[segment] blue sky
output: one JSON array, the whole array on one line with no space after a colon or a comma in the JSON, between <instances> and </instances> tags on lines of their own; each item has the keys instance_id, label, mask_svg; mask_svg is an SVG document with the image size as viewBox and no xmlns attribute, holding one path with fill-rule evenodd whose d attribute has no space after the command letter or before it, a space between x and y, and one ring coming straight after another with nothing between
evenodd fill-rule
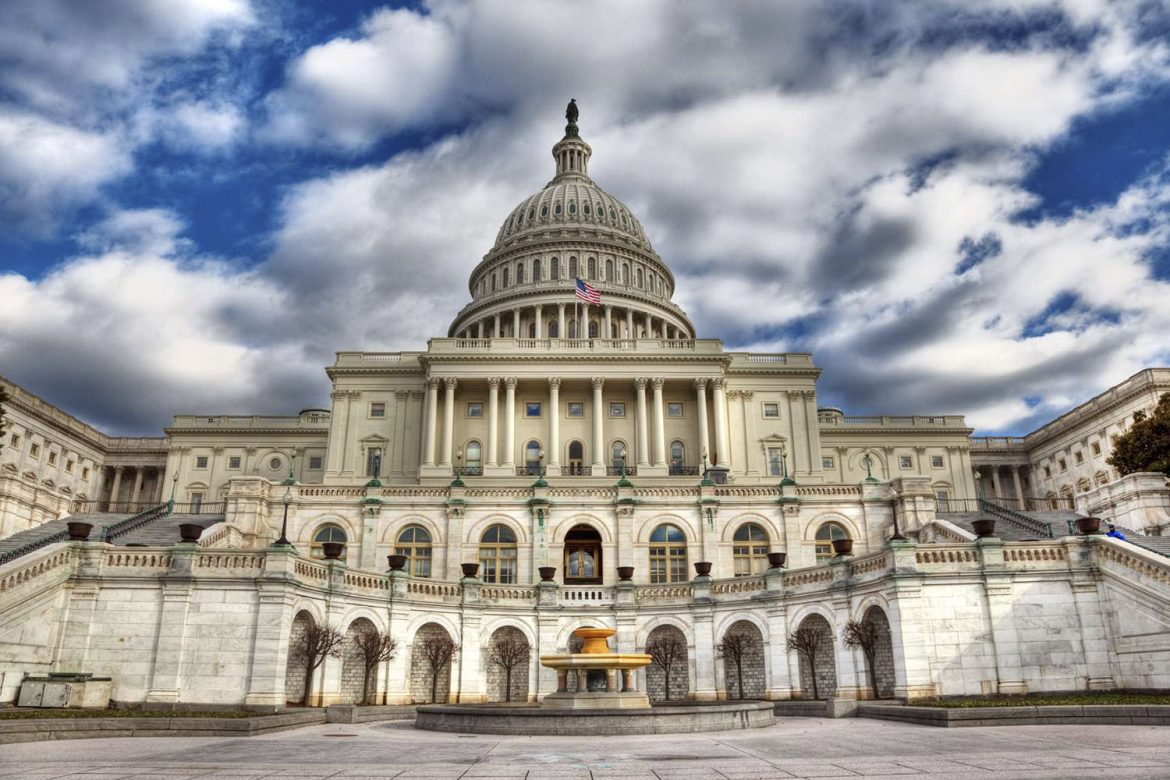
<instances>
[{"instance_id":1,"label":"blue sky","mask_svg":"<svg viewBox=\"0 0 1170 780\"><path fill-rule=\"evenodd\" d=\"M1047 1L750 3L445 0L404 4L262 0L43 0L0 7L0 374L116 433L156 433L173 414L188 412L287 413L328 399L323 367L339 349L420 349L467 301L466 279L514 204L546 183L567 97L577 97L596 181L632 207L677 279L677 298L701 331L737 349L812 351L821 367L820 402L856 413L962 413L982 433L1022 433L1145 366L1168 364L1170 81L1170 6L1161 2Z\"/></svg>"}]
</instances>

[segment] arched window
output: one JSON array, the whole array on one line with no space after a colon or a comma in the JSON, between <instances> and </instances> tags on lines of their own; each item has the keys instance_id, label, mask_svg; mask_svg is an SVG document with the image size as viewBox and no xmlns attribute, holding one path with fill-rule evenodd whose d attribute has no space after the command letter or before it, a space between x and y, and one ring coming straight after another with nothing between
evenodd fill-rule
<instances>
[{"instance_id":1,"label":"arched window","mask_svg":"<svg viewBox=\"0 0 1170 780\"><path fill-rule=\"evenodd\" d=\"M578 278L578 265L576 257L569 257L569 279Z\"/></svg>"},{"instance_id":2,"label":"arched window","mask_svg":"<svg viewBox=\"0 0 1170 780\"><path fill-rule=\"evenodd\" d=\"M769 549L769 537L764 528L755 523L745 523L736 530L733 536L733 551L734 577L747 576L762 573L768 569L767 556Z\"/></svg>"},{"instance_id":3,"label":"arched window","mask_svg":"<svg viewBox=\"0 0 1170 780\"><path fill-rule=\"evenodd\" d=\"M523 263L518 263L516 267L516 283L521 285L524 281L525 275L525 271Z\"/></svg>"},{"instance_id":4,"label":"arched window","mask_svg":"<svg viewBox=\"0 0 1170 780\"><path fill-rule=\"evenodd\" d=\"M338 542L343 544L347 542L347 537L344 531L341 527L334 524L324 524L315 533L312 539L310 547L310 556L314 558L323 558L324 556L322 545L328 542Z\"/></svg>"},{"instance_id":5,"label":"arched window","mask_svg":"<svg viewBox=\"0 0 1170 780\"><path fill-rule=\"evenodd\" d=\"M482 475L482 447L480 442L476 440L472 440L466 444L464 463L465 473L472 475Z\"/></svg>"},{"instance_id":6,"label":"arched window","mask_svg":"<svg viewBox=\"0 0 1170 780\"><path fill-rule=\"evenodd\" d=\"M550 259L550 279L556 280L560 278L560 267L559 258L554 257Z\"/></svg>"},{"instance_id":7,"label":"arched window","mask_svg":"<svg viewBox=\"0 0 1170 780\"><path fill-rule=\"evenodd\" d=\"M588 278L592 279L596 278L597 269L596 264L596 257L589 257L587 263L587 270Z\"/></svg>"},{"instance_id":8,"label":"arched window","mask_svg":"<svg viewBox=\"0 0 1170 780\"><path fill-rule=\"evenodd\" d=\"M542 451L539 442L535 440L531 440L526 444L525 451L525 465L529 475L539 475L541 463L540 464Z\"/></svg>"},{"instance_id":9,"label":"arched window","mask_svg":"<svg viewBox=\"0 0 1170 780\"><path fill-rule=\"evenodd\" d=\"M827 522L819 527L815 535L816 560L818 564L824 563L834 557L832 546L832 540L849 538L848 533L844 527L837 523Z\"/></svg>"},{"instance_id":10,"label":"arched window","mask_svg":"<svg viewBox=\"0 0 1170 780\"><path fill-rule=\"evenodd\" d=\"M613 467L619 474L624 464L628 468L628 451L625 442L621 440L615 440L611 446L611 461Z\"/></svg>"},{"instance_id":11,"label":"arched window","mask_svg":"<svg viewBox=\"0 0 1170 780\"><path fill-rule=\"evenodd\" d=\"M613 281L613 263L612 259L607 259L605 263L605 273L604 277L605 281Z\"/></svg>"},{"instance_id":12,"label":"arched window","mask_svg":"<svg viewBox=\"0 0 1170 780\"><path fill-rule=\"evenodd\" d=\"M576 214L576 201L570 201L568 207L568 214Z\"/></svg>"},{"instance_id":13,"label":"arched window","mask_svg":"<svg viewBox=\"0 0 1170 780\"><path fill-rule=\"evenodd\" d=\"M559 321L554 319L549 321L548 326L548 338L559 338Z\"/></svg>"},{"instance_id":14,"label":"arched window","mask_svg":"<svg viewBox=\"0 0 1170 780\"><path fill-rule=\"evenodd\" d=\"M675 440L670 443L669 451L670 453L670 461L669 465L671 474L681 474L684 472L685 460L685 446L683 442L679 440Z\"/></svg>"},{"instance_id":15,"label":"arched window","mask_svg":"<svg viewBox=\"0 0 1170 780\"><path fill-rule=\"evenodd\" d=\"M533 282L539 282L542 278L542 266L540 258L536 258L533 262L532 279Z\"/></svg>"},{"instance_id":16,"label":"arched window","mask_svg":"<svg viewBox=\"0 0 1170 780\"><path fill-rule=\"evenodd\" d=\"M588 328L588 332L589 338L599 338L599 323L595 320L589 322Z\"/></svg>"},{"instance_id":17,"label":"arched window","mask_svg":"<svg viewBox=\"0 0 1170 780\"><path fill-rule=\"evenodd\" d=\"M501 284L502 288L507 288L509 285L509 269L505 267L502 271L502 280Z\"/></svg>"},{"instance_id":18,"label":"arched window","mask_svg":"<svg viewBox=\"0 0 1170 780\"><path fill-rule=\"evenodd\" d=\"M395 552L399 555L405 555L408 559L406 570L411 576L420 577L431 577L432 541L430 534L422 527L417 525L410 525L403 529L399 534L396 541Z\"/></svg>"},{"instance_id":19,"label":"arched window","mask_svg":"<svg viewBox=\"0 0 1170 780\"><path fill-rule=\"evenodd\" d=\"M531 322L533 323L529 323L528 332L528 338L536 338L536 322Z\"/></svg>"},{"instance_id":20,"label":"arched window","mask_svg":"<svg viewBox=\"0 0 1170 780\"><path fill-rule=\"evenodd\" d=\"M677 526L670 524L658 525L650 537L649 553L650 583L685 582L688 576L687 567L687 552L685 535Z\"/></svg>"},{"instance_id":21,"label":"arched window","mask_svg":"<svg viewBox=\"0 0 1170 780\"><path fill-rule=\"evenodd\" d=\"M626 263L621 266L621 275L620 282L623 284L628 284L629 274L629 267Z\"/></svg>"},{"instance_id":22,"label":"arched window","mask_svg":"<svg viewBox=\"0 0 1170 780\"><path fill-rule=\"evenodd\" d=\"M584 447L582 441L574 440L568 446L568 467L570 475L582 475L584 472Z\"/></svg>"},{"instance_id":23,"label":"arched window","mask_svg":"<svg viewBox=\"0 0 1170 780\"><path fill-rule=\"evenodd\" d=\"M497 288L497 278L494 272L491 276L490 287L492 292L495 292Z\"/></svg>"},{"instance_id":24,"label":"arched window","mask_svg":"<svg viewBox=\"0 0 1170 780\"><path fill-rule=\"evenodd\" d=\"M484 533L479 546L480 574L484 583L512 584L516 582L518 552L516 535L509 527L499 524L490 526Z\"/></svg>"},{"instance_id":25,"label":"arched window","mask_svg":"<svg viewBox=\"0 0 1170 780\"><path fill-rule=\"evenodd\" d=\"M636 285L639 289L643 287L643 272L640 267L636 269L635 275Z\"/></svg>"}]
</instances>

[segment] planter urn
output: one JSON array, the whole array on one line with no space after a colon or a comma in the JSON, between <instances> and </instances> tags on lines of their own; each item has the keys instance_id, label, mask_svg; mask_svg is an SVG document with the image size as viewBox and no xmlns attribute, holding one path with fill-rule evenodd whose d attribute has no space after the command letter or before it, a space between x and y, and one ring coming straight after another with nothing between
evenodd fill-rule
<instances>
[{"instance_id":1,"label":"planter urn","mask_svg":"<svg viewBox=\"0 0 1170 780\"><path fill-rule=\"evenodd\" d=\"M776 569L784 567L786 562L786 552L771 552L767 554L767 558L770 568Z\"/></svg>"},{"instance_id":2,"label":"planter urn","mask_svg":"<svg viewBox=\"0 0 1170 780\"><path fill-rule=\"evenodd\" d=\"M538 567L538 571L542 582L550 582L554 581L555 572L557 567L547 566Z\"/></svg>"},{"instance_id":3,"label":"planter urn","mask_svg":"<svg viewBox=\"0 0 1170 780\"><path fill-rule=\"evenodd\" d=\"M341 559L345 546L343 542L323 542L322 547L323 555L326 560L337 560Z\"/></svg>"},{"instance_id":4,"label":"planter urn","mask_svg":"<svg viewBox=\"0 0 1170 780\"><path fill-rule=\"evenodd\" d=\"M187 523L178 525L181 543L197 543L204 529L203 525L191 523Z\"/></svg>"},{"instance_id":5,"label":"planter urn","mask_svg":"<svg viewBox=\"0 0 1170 780\"><path fill-rule=\"evenodd\" d=\"M835 554L839 556L848 555L852 555L853 545L853 539L836 539L832 541L832 546Z\"/></svg>"},{"instance_id":6,"label":"planter urn","mask_svg":"<svg viewBox=\"0 0 1170 780\"><path fill-rule=\"evenodd\" d=\"M465 578L475 578L477 575L479 567L479 563L460 563L462 573Z\"/></svg>"},{"instance_id":7,"label":"planter urn","mask_svg":"<svg viewBox=\"0 0 1170 780\"><path fill-rule=\"evenodd\" d=\"M1075 520L1078 531L1082 534L1087 535L1099 533L1101 521L1099 517L1082 517Z\"/></svg>"},{"instance_id":8,"label":"planter urn","mask_svg":"<svg viewBox=\"0 0 1170 780\"><path fill-rule=\"evenodd\" d=\"M988 538L994 535L996 520L989 518L981 518L972 521L972 529L978 538Z\"/></svg>"},{"instance_id":9,"label":"planter urn","mask_svg":"<svg viewBox=\"0 0 1170 780\"><path fill-rule=\"evenodd\" d=\"M388 564L391 571L404 571L408 559L406 555L393 554L388 556Z\"/></svg>"},{"instance_id":10,"label":"planter urn","mask_svg":"<svg viewBox=\"0 0 1170 780\"><path fill-rule=\"evenodd\" d=\"M621 566L617 568L618 577L620 581L631 581L634 573L634 567L630 566Z\"/></svg>"},{"instance_id":11,"label":"planter urn","mask_svg":"<svg viewBox=\"0 0 1170 780\"><path fill-rule=\"evenodd\" d=\"M712 562L702 561L693 563L697 576L704 577L709 576L713 566Z\"/></svg>"},{"instance_id":12,"label":"planter urn","mask_svg":"<svg viewBox=\"0 0 1170 780\"><path fill-rule=\"evenodd\" d=\"M84 541L88 539L93 527L92 524L79 521L69 521L67 524L68 536L70 541Z\"/></svg>"}]
</instances>

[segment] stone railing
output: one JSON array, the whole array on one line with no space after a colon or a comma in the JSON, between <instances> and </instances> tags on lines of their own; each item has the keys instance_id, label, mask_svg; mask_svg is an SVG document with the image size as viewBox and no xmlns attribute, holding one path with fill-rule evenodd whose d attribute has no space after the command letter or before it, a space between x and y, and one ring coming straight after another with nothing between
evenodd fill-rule
<instances>
[{"instance_id":1,"label":"stone railing","mask_svg":"<svg viewBox=\"0 0 1170 780\"><path fill-rule=\"evenodd\" d=\"M718 355L723 353L722 342L716 339L664 339L660 338L620 339L595 338L589 339L540 338L434 338L429 341L429 353L433 355L452 354L467 352L502 354L531 352L554 353L560 352L600 354L703 354Z\"/></svg>"},{"instance_id":2,"label":"stone railing","mask_svg":"<svg viewBox=\"0 0 1170 780\"><path fill-rule=\"evenodd\" d=\"M408 599L426 602L446 603L459 601L462 594L462 588L459 584L433 581L420 579L410 579L407 583L406 590Z\"/></svg>"},{"instance_id":3,"label":"stone railing","mask_svg":"<svg viewBox=\"0 0 1170 780\"><path fill-rule=\"evenodd\" d=\"M532 602L536 597L536 589L514 586L486 586L480 587L480 598L484 600L495 601L528 602Z\"/></svg>"},{"instance_id":4,"label":"stone railing","mask_svg":"<svg viewBox=\"0 0 1170 780\"><path fill-rule=\"evenodd\" d=\"M919 416L848 416L822 415L818 418L821 425L848 427L855 426L874 427L955 427L962 428L966 426L964 417L957 415Z\"/></svg>"},{"instance_id":5,"label":"stone railing","mask_svg":"<svg viewBox=\"0 0 1170 780\"><path fill-rule=\"evenodd\" d=\"M173 559L168 548L119 548L115 547L104 551L102 565L103 569L119 569L130 568L142 570L166 570L171 568Z\"/></svg>"},{"instance_id":6,"label":"stone railing","mask_svg":"<svg viewBox=\"0 0 1170 780\"><path fill-rule=\"evenodd\" d=\"M205 573L213 576L226 572L231 576L238 576L241 570L258 572L264 570L267 557L264 551L246 552L236 550L229 552L209 551L201 553L195 560L193 567L193 571L196 575Z\"/></svg>"},{"instance_id":7,"label":"stone railing","mask_svg":"<svg viewBox=\"0 0 1170 780\"><path fill-rule=\"evenodd\" d=\"M40 581L52 572L62 576L67 576L72 573L72 568L75 558L75 547L55 545L21 559L0 570L0 594L6 594L32 582Z\"/></svg>"},{"instance_id":8,"label":"stone railing","mask_svg":"<svg viewBox=\"0 0 1170 780\"><path fill-rule=\"evenodd\" d=\"M1026 450L1026 440L1021 437L970 437L970 444L971 450Z\"/></svg>"},{"instance_id":9,"label":"stone railing","mask_svg":"<svg viewBox=\"0 0 1170 780\"><path fill-rule=\"evenodd\" d=\"M1103 569L1129 579L1136 577L1146 582L1166 588L1170 586L1170 560L1144 549L1122 542L1115 543L1102 537L1094 547L1094 559Z\"/></svg>"},{"instance_id":10,"label":"stone railing","mask_svg":"<svg viewBox=\"0 0 1170 780\"><path fill-rule=\"evenodd\" d=\"M568 606L583 605L609 604L613 602L613 588L598 586L562 586L560 590L560 601Z\"/></svg>"},{"instance_id":11,"label":"stone railing","mask_svg":"<svg viewBox=\"0 0 1170 780\"><path fill-rule=\"evenodd\" d=\"M692 600L692 584L687 582L667 585L660 585L640 586L635 588L635 598L638 603L646 604L658 602L686 602Z\"/></svg>"}]
</instances>

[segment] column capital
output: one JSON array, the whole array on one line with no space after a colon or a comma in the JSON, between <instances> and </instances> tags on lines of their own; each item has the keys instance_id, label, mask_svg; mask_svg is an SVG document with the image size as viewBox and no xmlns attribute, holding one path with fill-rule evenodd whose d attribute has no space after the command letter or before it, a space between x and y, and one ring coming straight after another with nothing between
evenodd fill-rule
<instances>
[{"instance_id":1,"label":"column capital","mask_svg":"<svg viewBox=\"0 0 1170 780\"><path fill-rule=\"evenodd\" d=\"M406 390L396 390L395 393L396 400L401 401L406 401L410 395L410 391Z\"/></svg>"},{"instance_id":2,"label":"column capital","mask_svg":"<svg viewBox=\"0 0 1170 780\"><path fill-rule=\"evenodd\" d=\"M708 381L706 378L697 378L693 380L693 385L696 389L705 391Z\"/></svg>"},{"instance_id":3,"label":"column capital","mask_svg":"<svg viewBox=\"0 0 1170 780\"><path fill-rule=\"evenodd\" d=\"M643 377L638 377L633 380L636 388L640 389L644 389L647 384L649 380Z\"/></svg>"},{"instance_id":4,"label":"column capital","mask_svg":"<svg viewBox=\"0 0 1170 780\"><path fill-rule=\"evenodd\" d=\"M443 379L445 386L448 390L453 391L457 386L458 382L457 378L453 377L447 377Z\"/></svg>"},{"instance_id":5,"label":"column capital","mask_svg":"<svg viewBox=\"0 0 1170 780\"><path fill-rule=\"evenodd\" d=\"M518 383L518 379L515 377L507 377L503 380L506 387L510 389L514 389Z\"/></svg>"},{"instance_id":6,"label":"column capital","mask_svg":"<svg viewBox=\"0 0 1170 780\"><path fill-rule=\"evenodd\" d=\"M720 389L725 387L725 379L722 377L715 377L710 380L713 388Z\"/></svg>"},{"instance_id":7,"label":"column capital","mask_svg":"<svg viewBox=\"0 0 1170 780\"><path fill-rule=\"evenodd\" d=\"M560 377L550 377L548 380L549 388L559 388L562 380Z\"/></svg>"},{"instance_id":8,"label":"column capital","mask_svg":"<svg viewBox=\"0 0 1170 780\"><path fill-rule=\"evenodd\" d=\"M666 378L660 377L655 377L650 379L652 386L656 388L661 388L664 384Z\"/></svg>"},{"instance_id":9,"label":"column capital","mask_svg":"<svg viewBox=\"0 0 1170 780\"><path fill-rule=\"evenodd\" d=\"M601 389L605 382L605 377L594 377L590 380L594 389Z\"/></svg>"},{"instance_id":10,"label":"column capital","mask_svg":"<svg viewBox=\"0 0 1170 780\"><path fill-rule=\"evenodd\" d=\"M501 382L501 378L497 377L489 377L487 380L489 387L493 390L497 389Z\"/></svg>"},{"instance_id":11,"label":"column capital","mask_svg":"<svg viewBox=\"0 0 1170 780\"><path fill-rule=\"evenodd\" d=\"M429 389L437 389L440 383L439 379L435 377L427 377L425 381L426 385Z\"/></svg>"}]
</instances>

